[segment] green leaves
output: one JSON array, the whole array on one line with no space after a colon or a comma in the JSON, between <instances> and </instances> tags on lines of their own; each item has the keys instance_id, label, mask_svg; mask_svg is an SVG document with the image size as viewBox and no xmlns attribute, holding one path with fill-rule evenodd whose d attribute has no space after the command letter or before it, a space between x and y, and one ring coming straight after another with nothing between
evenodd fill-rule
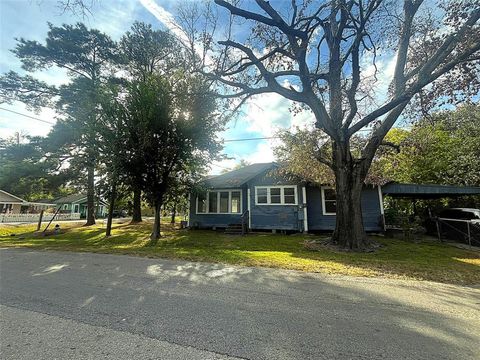
<instances>
[{"instance_id":1,"label":"green leaves","mask_svg":"<svg viewBox=\"0 0 480 360\"><path fill-rule=\"evenodd\" d=\"M396 129L390 131L385 139L399 145L401 149L399 153L390 149L381 148L378 152L370 173L377 174L381 173L385 179L401 182L414 183L429 183L480 186L480 105L467 104L454 111L442 112L428 118L424 118L409 131Z\"/></svg>"},{"instance_id":2,"label":"green leaves","mask_svg":"<svg viewBox=\"0 0 480 360\"><path fill-rule=\"evenodd\" d=\"M55 96L58 95L58 90L55 86L47 84L48 83L36 79L29 75L22 76L13 71L9 71L9 72L0 77L0 103L6 103L10 104L14 101L20 101L26 104L27 108L31 110L38 110L43 107L53 106Z\"/></svg>"},{"instance_id":3,"label":"green leaves","mask_svg":"<svg viewBox=\"0 0 480 360\"><path fill-rule=\"evenodd\" d=\"M101 75L102 67L113 60L118 59L115 43L106 35L95 29L88 29L84 24L80 23L73 25L64 24L58 28L49 23L49 31L46 39L45 44L20 38L13 52L22 62L24 70L33 71L42 70L54 66L66 69L71 76L81 76L93 79Z\"/></svg>"}]
</instances>

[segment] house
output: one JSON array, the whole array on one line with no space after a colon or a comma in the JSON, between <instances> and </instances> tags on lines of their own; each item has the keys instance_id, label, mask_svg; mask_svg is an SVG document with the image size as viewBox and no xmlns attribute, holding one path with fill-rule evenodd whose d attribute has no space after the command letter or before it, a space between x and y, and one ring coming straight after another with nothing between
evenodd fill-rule
<instances>
[{"instance_id":1,"label":"house","mask_svg":"<svg viewBox=\"0 0 480 360\"><path fill-rule=\"evenodd\" d=\"M197 228L227 228L233 225L246 224L249 229L258 230L322 231L333 231L336 223L336 205L335 190L330 186L316 186L308 183L288 180L273 171L278 165L274 163L260 163L251 165L223 174L205 179L200 185L202 189L190 194L189 226ZM375 185L364 185L361 201L365 231L380 232L385 230L383 199L384 195L410 197L417 194L419 198L480 194L480 188L466 188L451 186L400 184L389 184L383 187Z\"/></svg>"},{"instance_id":2,"label":"house","mask_svg":"<svg viewBox=\"0 0 480 360\"><path fill-rule=\"evenodd\" d=\"M3 190L0 190L0 213L4 214L7 213L17 214L21 213L21 209L24 204L25 204L25 200L22 199Z\"/></svg>"},{"instance_id":3,"label":"house","mask_svg":"<svg viewBox=\"0 0 480 360\"><path fill-rule=\"evenodd\" d=\"M61 214L62 213L80 214L80 218L86 218L87 212L87 194L73 194L58 199L53 202L62 209L60 209ZM107 212L107 203L100 199L96 199L96 209L95 218L102 218L106 216Z\"/></svg>"},{"instance_id":4,"label":"house","mask_svg":"<svg viewBox=\"0 0 480 360\"><path fill-rule=\"evenodd\" d=\"M0 214L11 214L34 213L39 212L56 205L52 203L47 201L43 202L30 202L23 199L19 197L9 193L3 190L0 190Z\"/></svg>"}]
</instances>

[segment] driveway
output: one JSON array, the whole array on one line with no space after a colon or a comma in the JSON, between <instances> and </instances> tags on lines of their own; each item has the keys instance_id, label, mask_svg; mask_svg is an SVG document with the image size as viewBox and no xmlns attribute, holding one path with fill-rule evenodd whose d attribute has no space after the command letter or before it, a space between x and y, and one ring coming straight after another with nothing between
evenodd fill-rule
<instances>
[{"instance_id":1,"label":"driveway","mask_svg":"<svg viewBox=\"0 0 480 360\"><path fill-rule=\"evenodd\" d=\"M480 289L424 282L323 276L319 275L272 269L259 269L212 264L140 258L127 256L12 249L1 249L0 254L1 358L6 359L416 359L478 359L480 339Z\"/></svg>"}]
</instances>

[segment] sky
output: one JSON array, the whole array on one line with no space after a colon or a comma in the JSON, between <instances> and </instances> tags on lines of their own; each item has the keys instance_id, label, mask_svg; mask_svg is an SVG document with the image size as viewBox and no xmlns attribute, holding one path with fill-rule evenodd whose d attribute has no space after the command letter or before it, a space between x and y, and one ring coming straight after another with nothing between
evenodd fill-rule
<instances>
[{"instance_id":1,"label":"sky","mask_svg":"<svg viewBox=\"0 0 480 360\"><path fill-rule=\"evenodd\" d=\"M117 41L130 27L135 20L152 24L153 28L172 28L172 14L175 10L177 0L128 0L96 1L93 14L85 18L60 10L57 0L0 0L0 39L1 43L0 70L2 74L11 70L23 73L20 62L10 51L15 45L15 38L22 38L44 42L48 29L47 21L57 26L63 23L71 24L80 20L90 27L99 29ZM221 139L228 140L263 137L272 137L278 129L290 129L296 126L303 127L312 125L314 121L312 114L307 111L293 117L289 110L290 102L277 94L262 94L247 103L237 118L228 124L226 130L219 135ZM50 109L43 109L38 115L27 110L22 103L0 104L0 132L0 137L9 137L19 132L31 135L46 135L56 120L56 113ZM274 160L273 148L278 140L268 139L264 140L226 142L223 152L228 158L212 164L210 173L215 174L232 167L243 159L251 163L262 162L269 162ZM52 69L34 74L37 78L56 85L64 83L67 78L63 70ZM378 64L387 74L391 72L393 61ZM42 122L7 111L13 111L42 119Z\"/></svg>"}]
</instances>

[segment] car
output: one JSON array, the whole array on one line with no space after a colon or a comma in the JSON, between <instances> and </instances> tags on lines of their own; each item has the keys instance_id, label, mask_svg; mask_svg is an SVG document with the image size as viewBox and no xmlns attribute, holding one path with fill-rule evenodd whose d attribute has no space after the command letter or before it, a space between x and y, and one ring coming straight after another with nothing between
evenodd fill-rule
<instances>
[{"instance_id":1,"label":"car","mask_svg":"<svg viewBox=\"0 0 480 360\"><path fill-rule=\"evenodd\" d=\"M124 210L114 210L113 213L113 218L119 218L126 217L128 215L126 211Z\"/></svg>"},{"instance_id":2,"label":"car","mask_svg":"<svg viewBox=\"0 0 480 360\"><path fill-rule=\"evenodd\" d=\"M439 212L437 216L429 220L426 225L427 233L434 235L439 233L436 226L436 221L438 218L442 238L449 239L480 246L480 209L470 208L448 208Z\"/></svg>"}]
</instances>

